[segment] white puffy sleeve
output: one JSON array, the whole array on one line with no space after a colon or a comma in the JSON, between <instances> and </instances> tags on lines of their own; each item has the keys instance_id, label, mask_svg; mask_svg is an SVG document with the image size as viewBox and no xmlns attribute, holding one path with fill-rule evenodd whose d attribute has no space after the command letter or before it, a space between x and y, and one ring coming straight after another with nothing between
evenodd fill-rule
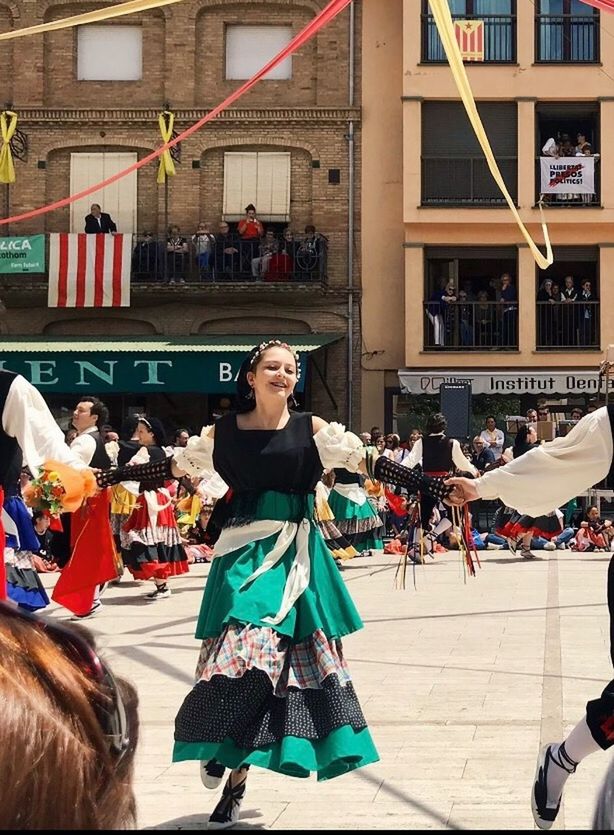
<instances>
[{"instance_id":1,"label":"white puffy sleeve","mask_svg":"<svg viewBox=\"0 0 614 835\"><path fill-rule=\"evenodd\" d=\"M213 426L209 425L202 428L200 435L190 436L186 447L176 447L173 452L173 457L177 466L191 477L210 477L214 474L213 460L214 438L209 435Z\"/></svg>"},{"instance_id":2,"label":"white puffy sleeve","mask_svg":"<svg viewBox=\"0 0 614 835\"><path fill-rule=\"evenodd\" d=\"M607 408L600 408L579 421L567 436L556 439L530 451L501 468L487 472L475 482L480 497L486 499L501 498L507 505L532 516L546 514L600 481L608 474L612 463L613 449L612 432Z\"/></svg>"},{"instance_id":3,"label":"white puffy sleeve","mask_svg":"<svg viewBox=\"0 0 614 835\"><path fill-rule=\"evenodd\" d=\"M365 447L360 438L352 432L346 431L342 423L332 422L321 428L314 436L314 440L320 459L325 469L344 468L351 472L357 472L360 464L365 460Z\"/></svg>"}]
</instances>

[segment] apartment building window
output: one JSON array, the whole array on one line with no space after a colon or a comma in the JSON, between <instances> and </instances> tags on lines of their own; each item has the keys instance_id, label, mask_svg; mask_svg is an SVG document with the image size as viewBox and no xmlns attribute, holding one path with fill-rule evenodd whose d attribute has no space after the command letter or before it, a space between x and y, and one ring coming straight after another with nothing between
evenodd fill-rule
<instances>
[{"instance_id":1,"label":"apartment building window","mask_svg":"<svg viewBox=\"0 0 614 835\"><path fill-rule=\"evenodd\" d=\"M600 135L600 111L598 102L567 102L561 103L545 102L536 104L536 197L552 208L588 208L600 205L601 158Z\"/></svg>"},{"instance_id":2,"label":"apartment building window","mask_svg":"<svg viewBox=\"0 0 614 835\"><path fill-rule=\"evenodd\" d=\"M243 80L250 78L284 48L292 40L292 26L228 25L226 29L226 79ZM263 77L268 80L288 80L292 78L292 57L290 56Z\"/></svg>"},{"instance_id":3,"label":"apartment building window","mask_svg":"<svg viewBox=\"0 0 614 835\"><path fill-rule=\"evenodd\" d=\"M133 25L90 25L77 28L77 79L83 81L137 81L142 79L142 27Z\"/></svg>"},{"instance_id":4,"label":"apartment building window","mask_svg":"<svg viewBox=\"0 0 614 835\"><path fill-rule=\"evenodd\" d=\"M536 321L537 351L600 350L599 252L597 247L560 247L555 249L555 263L544 271L536 270Z\"/></svg>"},{"instance_id":5,"label":"apartment building window","mask_svg":"<svg viewBox=\"0 0 614 835\"><path fill-rule=\"evenodd\" d=\"M423 307L424 325L424 349L443 351L499 350L518 350L517 249L510 247L430 247L425 250L425 281Z\"/></svg>"},{"instance_id":6,"label":"apartment building window","mask_svg":"<svg viewBox=\"0 0 614 835\"><path fill-rule=\"evenodd\" d=\"M274 222L287 222L290 218L291 153L287 152L229 152L224 154L224 191L223 214L225 220L234 221L241 219L245 213L245 207L250 204L255 204L258 218L263 221Z\"/></svg>"},{"instance_id":7,"label":"apartment building window","mask_svg":"<svg viewBox=\"0 0 614 835\"><path fill-rule=\"evenodd\" d=\"M504 205L505 201L494 180L461 103L426 101L422 107L422 206ZM515 102L480 102L478 108L506 184L512 196L516 199L517 189L517 106Z\"/></svg>"},{"instance_id":8,"label":"apartment building window","mask_svg":"<svg viewBox=\"0 0 614 835\"><path fill-rule=\"evenodd\" d=\"M599 61L600 51L600 18L598 10L579 0L535 0L536 16L535 28L536 38L536 61L551 63L594 63Z\"/></svg>"},{"instance_id":9,"label":"apartment building window","mask_svg":"<svg viewBox=\"0 0 614 835\"><path fill-rule=\"evenodd\" d=\"M508 63L516 61L516 0L450 0L449 6L454 20L483 20L483 37L484 63ZM422 0L422 62L435 63L445 63L447 59L433 17L429 13L428 0Z\"/></svg>"}]
</instances>

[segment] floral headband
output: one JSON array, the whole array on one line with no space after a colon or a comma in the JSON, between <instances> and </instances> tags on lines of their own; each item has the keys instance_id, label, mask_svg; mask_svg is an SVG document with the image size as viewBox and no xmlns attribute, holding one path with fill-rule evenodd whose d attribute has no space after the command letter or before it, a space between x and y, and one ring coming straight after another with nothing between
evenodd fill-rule
<instances>
[{"instance_id":1,"label":"floral headband","mask_svg":"<svg viewBox=\"0 0 614 835\"><path fill-rule=\"evenodd\" d=\"M261 343L256 349L250 361L250 368L253 368L262 354L267 350L273 347L280 347L291 353L295 360L297 381L301 378L301 366L298 355L290 345L277 339L273 339Z\"/></svg>"}]
</instances>

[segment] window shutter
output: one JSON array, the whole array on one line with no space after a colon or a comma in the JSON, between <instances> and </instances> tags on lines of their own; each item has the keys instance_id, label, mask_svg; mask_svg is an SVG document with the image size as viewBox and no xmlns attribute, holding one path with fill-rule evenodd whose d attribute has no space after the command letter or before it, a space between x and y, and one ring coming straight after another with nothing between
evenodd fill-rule
<instances>
[{"instance_id":1,"label":"window shutter","mask_svg":"<svg viewBox=\"0 0 614 835\"><path fill-rule=\"evenodd\" d=\"M291 153L245 152L231 152L224 155L224 201L223 212L225 220L237 220L244 216L245 206L251 203L255 204L258 218L265 221L288 221L290 217L290 189Z\"/></svg>"}]
</instances>

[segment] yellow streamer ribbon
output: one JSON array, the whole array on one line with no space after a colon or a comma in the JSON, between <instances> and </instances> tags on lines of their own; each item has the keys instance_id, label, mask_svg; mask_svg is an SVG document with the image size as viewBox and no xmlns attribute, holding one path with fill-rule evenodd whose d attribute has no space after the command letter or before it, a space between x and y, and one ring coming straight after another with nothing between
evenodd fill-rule
<instances>
[{"instance_id":1,"label":"yellow streamer ribbon","mask_svg":"<svg viewBox=\"0 0 614 835\"><path fill-rule=\"evenodd\" d=\"M0 126L2 141L2 146L0 150L0 182L5 183L12 183L16 181L15 172L10 145L10 142L15 132L17 124L17 114L11 111L3 111L0 115Z\"/></svg>"},{"instance_id":2,"label":"yellow streamer ribbon","mask_svg":"<svg viewBox=\"0 0 614 835\"><path fill-rule=\"evenodd\" d=\"M540 218L546 249L546 257L541 253L524 224L508 191L498 166L478 112L476 104L463 63L459 46L454 33L453 22L447 0L429 0L429 4L458 90L474 132L483 151L490 171L507 202L521 232L527 242L536 262L541 269L545 269L552 264L554 260L548 231L541 204L539 204Z\"/></svg>"},{"instance_id":3,"label":"yellow streamer ribbon","mask_svg":"<svg viewBox=\"0 0 614 835\"><path fill-rule=\"evenodd\" d=\"M168 176L174 176L176 173L175 167L169 148L162 153L160 159L157 180L157 184L163 184ZM164 144L168 143L172 138L174 122L174 114L169 111L165 111L159 115L159 126L162 139ZM168 117L168 125L166 117Z\"/></svg>"},{"instance_id":4,"label":"yellow streamer ribbon","mask_svg":"<svg viewBox=\"0 0 614 835\"><path fill-rule=\"evenodd\" d=\"M0 41L38 34L110 19L176 3L182 0L129 0L129 2L88 12L62 19L6 32L0 33Z\"/></svg>"}]
</instances>

